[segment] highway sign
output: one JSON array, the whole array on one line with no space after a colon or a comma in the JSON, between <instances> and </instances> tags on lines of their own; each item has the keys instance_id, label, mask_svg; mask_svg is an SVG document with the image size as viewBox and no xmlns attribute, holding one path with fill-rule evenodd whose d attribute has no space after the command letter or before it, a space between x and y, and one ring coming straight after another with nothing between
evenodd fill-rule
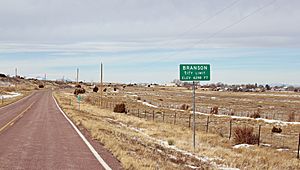
<instances>
[{"instance_id":1,"label":"highway sign","mask_svg":"<svg viewBox=\"0 0 300 170\"><path fill-rule=\"evenodd\" d=\"M180 64L180 80L183 81L210 81L210 65L208 64Z\"/></svg>"},{"instance_id":2,"label":"highway sign","mask_svg":"<svg viewBox=\"0 0 300 170\"><path fill-rule=\"evenodd\" d=\"M77 97L78 102L80 102L82 98L79 94Z\"/></svg>"}]
</instances>

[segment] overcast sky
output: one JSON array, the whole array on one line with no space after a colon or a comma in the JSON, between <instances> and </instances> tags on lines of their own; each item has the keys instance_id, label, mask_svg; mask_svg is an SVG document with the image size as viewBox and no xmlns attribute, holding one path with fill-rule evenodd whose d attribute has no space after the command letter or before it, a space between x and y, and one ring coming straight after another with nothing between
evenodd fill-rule
<instances>
[{"instance_id":1,"label":"overcast sky","mask_svg":"<svg viewBox=\"0 0 300 170\"><path fill-rule=\"evenodd\" d=\"M210 63L212 68L212 82L239 83L277 83L300 84L300 20L300 0L294 0L137 0L14 0L0 0L0 72L14 74L14 68L18 67L19 73L28 77L35 77L47 74L49 79L58 79L64 76L71 79L75 79L76 67L80 68L80 79L88 81L99 81L99 67L101 60L104 64L105 82L156 82L160 83L169 82L178 77L178 67L180 63Z\"/></svg>"}]
</instances>

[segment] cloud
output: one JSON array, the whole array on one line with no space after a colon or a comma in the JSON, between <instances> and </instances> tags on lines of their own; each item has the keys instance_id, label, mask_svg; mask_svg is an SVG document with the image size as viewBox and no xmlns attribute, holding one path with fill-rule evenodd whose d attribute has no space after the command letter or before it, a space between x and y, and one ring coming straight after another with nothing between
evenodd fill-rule
<instances>
[{"instance_id":1,"label":"cloud","mask_svg":"<svg viewBox=\"0 0 300 170\"><path fill-rule=\"evenodd\" d=\"M172 80L178 73L167 73L161 76L160 72L168 72L180 62L211 62L221 67L224 58L234 62L236 58L244 58L235 65L243 64L246 59L259 56L264 59L274 56L283 59L289 56L295 57L299 54L300 40L300 1L296 0L283 1L277 0L272 4L273 0L231 0L227 1L215 0L190 0L186 1L178 0L112 0L108 1L102 0L46 0L42 1L36 0L1 0L0 5L0 48L1 70L8 72L18 65L27 74L37 75L46 72L54 78L59 77L63 74L73 78L73 67L81 66L97 71L100 60L113 67L117 67L118 71L134 76L138 80L142 79L146 80L155 78ZM112 81L126 79L113 72L112 68L108 68L113 76ZM87 71L84 75L86 80L97 79L97 75L90 75ZM271 2L271 5L256 13L253 12ZM140 70L138 74L129 67L134 65ZM239 72L241 68L237 69L234 64L232 72ZM279 49L285 49L283 54L277 55ZM156 67L156 71L152 73L147 69ZM238 24L228 29L223 29L237 22ZM241 22L240 20L251 13L252 15ZM265 49L272 51L265 53ZM287 52L297 49L292 53ZM278 67L276 62L273 67Z\"/></svg>"},{"instance_id":2,"label":"cloud","mask_svg":"<svg viewBox=\"0 0 300 170\"><path fill-rule=\"evenodd\" d=\"M258 8L273 1L274 0L260 0L246 1L240 0L228 9L215 16L216 12L220 11L229 4L236 1L224 1L214 0L200 1L194 0L186 1L168 0L164 1L134 0L123 1L119 0L106 1L92 0L48 0L44 1L30 0L25 0L21 2L17 0L6 0L0 2L0 38L3 42L26 43L34 42L40 44L55 44L64 48L66 43L71 44L82 42L103 42L108 44L112 42L117 43L124 41L133 42L137 42L145 40L157 40L158 42L168 40L171 47L176 39L185 40L190 40L197 39L202 41L212 34L252 12ZM277 0L274 4L257 13L238 25L220 34L210 41L213 44L245 46L254 46L257 44L247 40L250 38L263 37L267 37L268 40L258 39L262 44L274 46L269 40L276 41L281 37L287 40L278 45L287 46L294 45L298 40L294 36L299 34L300 20L300 13L298 9L300 2L296 0L283 1ZM236 36L239 40L237 44L232 41Z\"/></svg>"}]
</instances>

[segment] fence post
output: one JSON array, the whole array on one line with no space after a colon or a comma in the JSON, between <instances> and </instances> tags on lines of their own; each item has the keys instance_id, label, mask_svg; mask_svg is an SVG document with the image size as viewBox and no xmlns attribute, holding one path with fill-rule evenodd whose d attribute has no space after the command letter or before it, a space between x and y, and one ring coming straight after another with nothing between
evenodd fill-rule
<instances>
[{"instance_id":1,"label":"fence post","mask_svg":"<svg viewBox=\"0 0 300 170\"><path fill-rule=\"evenodd\" d=\"M189 116L189 129L191 126L191 113Z\"/></svg>"},{"instance_id":2,"label":"fence post","mask_svg":"<svg viewBox=\"0 0 300 170\"><path fill-rule=\"evenodd\" d=\"M137 110L138 114L138 119L140 117L139 110L140 109Z\"/></svg>"},{"instance_id":3,"label":"fence post","mask_svg":"<svg viewBox=\"0 0 300 170\"><path fill-rule=\"evenodd\" d=\"M261 125L259 125L259 129L258 138L258 147L260 145L260 141L261 129Z\"/></svg>"},{"instance_id":4,"label":"fence post","mask_svg":"<svg viewBox=\"0 0 300 170\"><path fill-rule=\"evenodd\" d=\"M144 111L145 115L144 118L148 119L147 118L147 113L145 109L145 113Z\"/></svg>"},{"instance_id":5,"label":"fence post","mask_svg":"<svg viewBox=\"0 0 300 170\"><path fill-rule=\"evenodd\" d=\"M162 113L163 117L163 123L164 121L164 112Z\"/></svg>"},{"instance_id":6,"label":"fence post","mask_svg":"<svg viewBox=\"0 0 300 170\"><path fill-rule=\"evenodd\" d=\"M154 112L154 111L153 109L152 116L153 122L154 120L154 115L155 117Z\"/></svg>"},{"instance_id":7,"label":"fence post","mask_svg":"<svg viewBox=\"0 0 300 170\"><path fill-rule=\"evenodd\" d=\"M209 123L209 115L207 118L206 129L206 133L208 133Z\"/></svg>"},{"instance_id":8,"label":"fence post","mask_svg":"<svg viewBox=\"0 0 300 170\"><path fill-rule=\"evenodd\" d=\"M177 113L175 111L174 118L174 124L176 124L176 115Z\"/></svg>"},{"instance_id":9,"label":"fence post","mask_svg":"<svg viewBox=\"0 0 300 170\"><path fill-rule=\"evenodd\" d=\"M300 159L300 153L299 155L300 145L300 132L299 134L299 138L298 145L298 149L297 158Z\"/></svg>"},{"instance_id":10,"label":"fence post","mask_svg":"<svg viewBox=\"0 0 300 170\"><path fill-rule=\"evenodd\" d=\"M229 135L229 141L231 139L232 131L232 120L230 120L230 124Z\"/></svg>"}]
</instances>

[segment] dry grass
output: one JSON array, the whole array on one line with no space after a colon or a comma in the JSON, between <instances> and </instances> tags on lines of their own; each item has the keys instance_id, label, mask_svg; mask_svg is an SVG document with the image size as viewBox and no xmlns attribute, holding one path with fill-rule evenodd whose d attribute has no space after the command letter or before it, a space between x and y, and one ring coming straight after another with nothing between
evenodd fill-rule
<instances>
[{"instance_id":1,"label":"dry grass","mask_svg":"<svg viewBox=\"0 0 300 170\"><path fill-rule=\"evenodd\" d=\"M275 149L255 146L248 148L233 149L231 143L228 139L215 134L204 133L198 130L196 138L197 146L194 153L191 144L192 130L184 126L150 121L123 114L117 114L108 110L100 109L96 106L87 103L83 103L80 111L76 110L74 106L70 106L69 99L76 100L71 94L68 95L64 94L56 94L60 104L67 113L77 125L81 124L91 133L93 137L105 145L122 163L125 169L186 169L186 165L195 165L200 166L205 169L214 169L218 167L209 164L197 161L190 157L185 156L169 148L162 147L157 140L161 140L170 143L167 141L174 141L174 146L188 152L192 152L200 157L204 157L211 158L209 162L213 162L218 165L246 169L300 169L299 160L289 153L276 151ZM265 130L270 132L270 129L262 129L262 134Z\"/></svg>"}]
</instances>

